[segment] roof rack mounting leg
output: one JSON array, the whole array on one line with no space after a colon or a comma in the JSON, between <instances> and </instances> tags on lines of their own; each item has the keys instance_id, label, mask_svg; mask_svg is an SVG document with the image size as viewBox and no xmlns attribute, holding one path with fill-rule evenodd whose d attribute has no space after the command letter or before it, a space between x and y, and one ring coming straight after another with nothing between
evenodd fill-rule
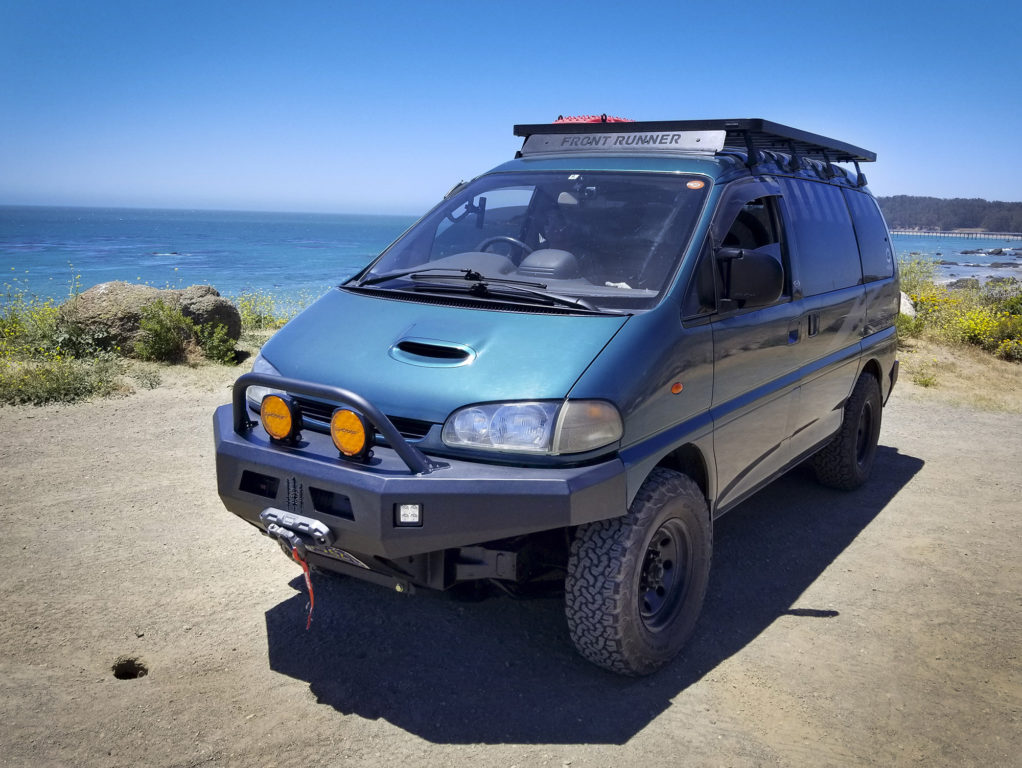
<instances>
[{"instance_id":1,"label":"roof rack mounting leg","mask_svg":"<svg viewBox=\"0 0 1022 768\"><path fill-rule=\"evenodd\" d=\"M835 170L832 165L832 162L827 151L823 149L822 154L825 161L825 174L827 179L834 178L837 174Z\"/></svg>"},{"instance_id":2,"label":"roof rack mounting leg","mask_svg":"<svg viewBox=\"0 0 1022 768\"><path fill-rule=\"evenodd\" d=\"M751 131L744 129L743 134L747 150L747 156L746 165L750 168L754 167L759 161L759 153L754 147Z\"/></svg>"},{"instance_id":3,"label":"roof rack mounting leg","mask_svg":"<svg viewBox=\"0 0 1022 768\"><path fill-rule=\"evenodd\" d=\"M789 141L787 144L791 155L791 159L788 165L788 170L794 172L798 171L801 166L801 159L793 142Z\"/></svg>"},{"instance_id":4,"label":"roof rack mounting leg","mask_svg":"<svg viewBox=\"0 0 1022 768\"><path fill-rule=\"evenodd\" d=\"M862 187L866 186L867 182L866 177L862 172L860 168L858 160L853 161L856 171L856 183L857 187Z\"/></svg>"}]
</instances>

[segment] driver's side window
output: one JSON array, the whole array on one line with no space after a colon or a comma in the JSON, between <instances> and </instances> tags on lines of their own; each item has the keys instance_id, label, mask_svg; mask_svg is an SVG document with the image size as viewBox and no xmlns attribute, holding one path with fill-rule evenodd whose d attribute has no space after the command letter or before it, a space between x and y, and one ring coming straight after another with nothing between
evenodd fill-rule
<instances>
[{"instance_id":1,"label":"driver's side window","mask_svg":"<svg viewBox=\"0 0 1022 768\"><path fill-rule=\"evenodd\" d=\"M770 252L782 264L784 272L784 288L777 304L791 299L791 283L789 261L785 244L783 221L780 209L780 196L770 195L748 201L738 210L720 243L721 247ZM688 318L711 313L716 311L726 276L727 263L717 261L709 238L700 256L700 261L685 300L684 315Z\"/></svg>"}]
</instances>

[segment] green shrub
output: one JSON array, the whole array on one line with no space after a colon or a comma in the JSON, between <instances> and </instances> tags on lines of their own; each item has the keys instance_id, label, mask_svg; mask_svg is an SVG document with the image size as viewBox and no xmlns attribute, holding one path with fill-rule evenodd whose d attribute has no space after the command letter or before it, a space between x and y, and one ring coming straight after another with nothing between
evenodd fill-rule
<instances>
[{"instance_id":1,"label":"green shrub","mask_svg":"<svg viewBox=\"0 0 1022 768\"><path fill-rule=\"evenodd\" d=\"M185 317L180 310L167 304L161 298L143 307L140 325L140 335L134 343L134 353L143 360L166 362L173 362L182 358L187 342L194 338L194 325L190 319Z\"/></svg>"},{"instance_id":2,"label":"green shrub","mask_svg":"<svg viewBox=\"0 0 1022 768\"><path fill-rule=\"evenodd\" d=\"M211 324L200 325L195 328L197 338L199 345L207 359L226 365L233 365L235 361L235 343L229 336L227 327L222 324Z\"/></svg>"},{"instance_id":3,"label":"green shrub","mask_svg":"<svg viewBox=\"0 0 1022 768\"><path fill-rule=\"evenodd\" d=\"M1001 341L995 351L996 356L1000 358L1011 362L1022 363L1022 335L1012 338L1007 338Z\"/></svg>"},{"instance_id":4,"label":"green shrub","mask_svg":"<svg viewBox=\"0 0 1022 768\"><path fill-rule=\"evenodd\" d=\"M1000 309L1013 315L1022 315L1022 295L1017 295L1007 299L1000 303Z\"/></svg>"},{"instance_id":5,"label":"green shrub","mask_svg":"<svg viewBox=\"0 0 1022 768\"><path fill-rule=\"evenodd\" d=\"M924 323L920 317L914 317L900 313L896 318L896 326L899 339L913 338L919 336L924 328Z\"/></svg>"},{"instance_id":6,"label":"green shrub","mask_svg":"<svg viewBox=\"0 0 1022 768\"><path fill-rule=\"evenodd\" d=\"M901 290L910 295L917 293L925 286L932 284L937 274L937 265L935 261L924 258L917 254L913 254L907 259L899 259L899 271Z\"/></svg>"},{"instance_id":7,"label":"green shrub","mask_svg":"<svg viewBox=\"0 0 1022 768\"><path fill-rule=\"evenodd\" d=\"M984 304L995 305L1014 314L1022 314L1022 283L1013 277L996 281L990 281L983 285L981 291L981 298Z\"/></svg>"},{"instance_id":8,"label":"green shrub","mask_svg":"<svg viewBox=\"0 0 1022 768\"><path fill-rule=\"evenodd\" d=\"M286 322L287 318L278 313L275 300L271 295L264 293L246 293L237 297L236 301L241 317L243 330L268 330L280 328Z\"/></svg>"},{"instance_id":9,"label":"green shrub","mask_svg":"<svg viewBox=\"0 0 1022 768\"><path fill-rule=\"evenodd\" d=\"M243 332L277 330L311 303L315 297L306 292L291 293L283 295L276 295L264 292L247 292L235 297L234 301L240 312Z\"/></svg>"},{"instance_id":10,"label":"green shrub","mask_svg":"<svg viewBox=\"0 0 1022 768\"><path fill-rule=\"evenodd\" d=\"M80 360L54 354L40 359L20 360L0 359L0 404L30 404L39 405L50 402L75 402L95 396L106 396L124 390L118 379L122 371L122 363L111 355L103 355L91 360Z\"/></svg>"},{"instance_id":11,"label":"green shrub","mask_svg":"<svg viewBox=\"0 0 1022 768\"><path fill-rule=\"evenodd\" d=\"M159 370L154 367L140 367L142 364L135 364L139 367L134 367L130 372L131 377L143 388L151 390L157 388L162 382L162 376Z\"/></svg>"}]
</instances>

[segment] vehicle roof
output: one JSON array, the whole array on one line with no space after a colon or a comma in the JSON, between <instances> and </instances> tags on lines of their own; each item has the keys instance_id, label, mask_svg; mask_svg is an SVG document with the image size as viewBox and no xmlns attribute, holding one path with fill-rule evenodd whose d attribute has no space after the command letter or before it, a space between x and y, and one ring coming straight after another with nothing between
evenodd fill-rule
<instances>
[{"instance_id":1,"label":"vehicle roof","mask_svg":"<svg viewBox=\"0 0 1022 768\"><path fill-rule=\"evenodd\" d=\"M525 138L522 148L516 155L516 159L490 171L559 170L600 170L705 174L718 183L745 176L767 174L804 178L861 189L867 183L858 163L875 161L876 153L838 140L758 118L637 122L608 118L603 114L602 119L578 120L560 118L555 124L515 125L514 134ZM854 173L836 163L854 163Z\"/></svg>"},{"instance_id":2,"label":"vehicle roof","mask_svg":"<svg viewBox=\"0 0 1022 768\"><path fill-rule=\"evenodd\" d=\"M516 158L492 169L490 173L508 171L540 171L551 170L576 171L580 170L601 171L689 173L706 175L716 180L723 172L733 170L737 162L736 157L729 156L685 155L656 156L635 154L623 155L591 155L577 152L569 154L535 157Z\"/></svg>"},{"instance_id":3,"label":"vehicle roof","mask_svg":"<svg viewBox=\"0 0 1022 768\"><path fill-rule=\"evenodd\" d=\"M835 164L826 164L803 157L798 158L798 166L794 167L790 155L780 152L758 151L758 162L750 168L747 162L747 153L735 150L727 150L717 154L694 153L690 155L675 153L658 155L634 153L617 155L604 152L591 154L580 152L515 158L486 172L576 171L656 172L705 175L716 183L730 181L739 177L765 174L803 178L854 188L865 189L865 176Z\"/></svg>"},{"instance_id":4,"label":"vehicle roof","mask_svg":"<svg viewBox=\"0 0 1022 768\"><path fill-rule=\"evenodd\" d=\"M759 118L646 121L610 120L604 114L602 121L595 119L579 122L562 118L550 124L514 125L514 134L525 138L522 154L550 151L551 147L564 147L567 142L549 142L553 136L571 134L596 138L624 134L648 134L635 146L646 147L656 145L671 150L685 146L706 148L714 144L720 149L725 148L746 150L750 153L763 150L785 152L825 162L871 162L876 160L876 153L839 140ZM605 138L594 141L571 142L571 147L601 146L616 146ZM682 141L681 134L687 134L688 141ZM669 141L664 133L675 135ZM546 140L532 141L538 135Z\"/></svg>"}]
</instances>

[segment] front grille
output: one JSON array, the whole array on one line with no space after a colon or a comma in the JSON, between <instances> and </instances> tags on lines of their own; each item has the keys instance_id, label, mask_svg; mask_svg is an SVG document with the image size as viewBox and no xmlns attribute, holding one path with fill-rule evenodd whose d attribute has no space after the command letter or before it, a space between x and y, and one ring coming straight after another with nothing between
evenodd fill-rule
<instances>
[{"instance_id":1,"label":"front grille","mask_svg":"<svg viewBox=\"0 0 1022 768\"><path fill-rule=\"evenodd\" d=\"M303 423L307 428L328 433L330 420L337 405L301 396L293 397L302 408ZM387 417L403 437L412 440L422 439L429 431L432 426L431 422L392 416ZM382 441L382 437L377 433L376 438Z\"/></svg>"}]
</instances>

